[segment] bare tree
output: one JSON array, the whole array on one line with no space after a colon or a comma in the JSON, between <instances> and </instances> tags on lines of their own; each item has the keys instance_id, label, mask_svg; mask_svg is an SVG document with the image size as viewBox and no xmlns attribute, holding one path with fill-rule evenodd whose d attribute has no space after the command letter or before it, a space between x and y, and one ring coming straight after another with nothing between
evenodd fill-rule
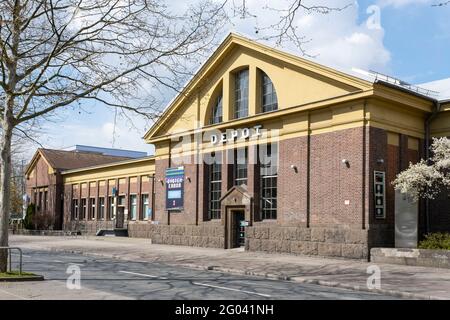
<instances>
[{"instance_id":1,"label":"bare tree","mask_svg":"<svg viewBox=\"0 0 450 320\"><path fill-rule=\"evenodd\" d=\"M134 98L142 86L163 85L170 88L179 88L179 79L184 79L187 73L188 59L195 59L209 48L224 21L223 4L205 1L189 7L181 14L173 13L159 0L1 0L0 5L0 120L1 125L0 134L0 246L8 246L8 219L10 211L11 143L14 134L26 135L31 126L38 120L54 115L59 109L79 104L84 101L96 101L111 106L133 111L150 118L159 116L155 105L140 104ZM0 253L0 273L6 270L6 253L4 249Z\"/></svg>"},{"instance_id":2,"label":"bare tree","mask_svg":"<svg viewBox=\"0 0 450 320\"><path fill-rule=\"evenodd\" d=\"M70 108L92 107L93 103L84 103L91 101L122 110L135 112L152 120L161 114L156 100L150 93L144 101L138 98L145 88L163 87L179 90L187 77L191 75L192 65L198 65L199 57L209 51L222 27L233 18L256 17L247 9L245 0L228 1L200 0L179 14L183 5L179 3L176 14L160 0L1 0L0 5L0 231L0 246L8 246L8 218L10 211L11 144L14 135L32 139L30 133L42 120L51 120L61 109ZM279 44L284 41L293 41L304 55L302 46L306 40L296 27L295 20L301 12L326 14L344 9L305 5L303 0L290 0L286 8L265 8L279 13L279 19L273 23L255 28L257 34L261 31L265 31L264 39L275 40ZM6 270L6 252L0 249L0 272Z\"/></svg>"},{"instance_id":3,"label":"bare tree","mask_svg":"<svg viewBox=\"0 0 450 320\"><path fill-rule=\"evenodd\" d=\"M246 0L232 2L230 17L245 19L254 19L255 23L254 28L256 39L269 41L274 43L278 46L288 43L295 45L302 55L310 57L312 56L305 50L304 46L311 41L302 31L298 25L298 20L301 16L314 14L323 15L327 15L336 12L342 11L352 6L353 2L349 1L341 6L335 6L337 7L315 4L314 3L319 1L289 0L281 3L272 1L270 5L264 5L261 12L274 14L273 20L269 21L261 21L260 17L248 6Z\"/></svg>"},{"instance_id":4,"label":"bare tree","mask_svg":"<svg viewBox=\"0 0 450 320\"><path fill-rule=\"evenodd\" d=\"M445 6L450 4L450 1L446 1L444 2L440 2L436 4L431 5L434 7L438 7Z\"/></svg>"}]
</instances>

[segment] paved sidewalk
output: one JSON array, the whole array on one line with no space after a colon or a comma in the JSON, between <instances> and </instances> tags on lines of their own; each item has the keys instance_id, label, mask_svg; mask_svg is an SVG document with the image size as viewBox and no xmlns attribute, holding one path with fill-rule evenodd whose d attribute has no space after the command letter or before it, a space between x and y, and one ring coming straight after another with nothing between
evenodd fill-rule
<instances>
[{"instance_id":1,"label":"paved sidewalk","mask_svg":"<svg viewBox=\"0 0 450 320\"><path fill-rule=\"evenodd\" d=\"M450 269L443 269L381 264L377 264L381 271L381 289L368 290L366 282L369 275L366 269L373 264L364 261L335 259L256 252L246 252L240 249L228 250L151 244L149 239L103 237L79 237L21 236L15 235L10 237L10 244L25 249L45 250L81 253L87 255L138 261L156 261L172 265L178 265L201 269L262 276L270 278L312 283L329 286L334 286L357 290L378 292L406 298L429 299L450 299Z\"/></svg>"}]
</instances>

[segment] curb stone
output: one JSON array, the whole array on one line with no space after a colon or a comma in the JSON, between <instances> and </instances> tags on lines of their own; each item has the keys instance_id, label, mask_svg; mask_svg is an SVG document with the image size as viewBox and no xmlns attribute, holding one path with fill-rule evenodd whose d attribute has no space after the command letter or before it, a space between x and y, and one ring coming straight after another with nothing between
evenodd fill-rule
<instances>
[{"instance_id":1,"label":"curb stone","mask_svg":"<svg viewBox=\"0 0 450 320\"><path fill-rule=\"evenodd\" d=\"M38 281L44 281L44 276L26 276L22 277L16 277L0 278L0 282L19 282Z\"/></svg>"},{"instance_id":2,"label":"curb stone","mask_svg":"<svg viewBox=\"0 0 450 320\"><path fill-rule=\"evenodd\" d=\"M173 266L179 266L193 269L209 271L213 271L234 274L255 276L273 280L280 280L308 284L312 284L329 287L335 287L357 291L376 293L402 298L424 300L446 300L440 297L394 290L378 289L370 289L364 286L347 284L338 282L315 279L308 279L300 277L292 277L280 274L273 274L237 269L225 268L218 266L211 265L209 266L193 264L177 264L160 261L165 264ZM51 248L39 248L38 250L46 251L78 254L86 256L109 258L125 261L134 261L129 257L120 256L113 254L90 252L85 252L80 250ZM143 256L141 259L145 259ZM153 261L147 261L150 263Z\"/></svg>"}]
</instances>

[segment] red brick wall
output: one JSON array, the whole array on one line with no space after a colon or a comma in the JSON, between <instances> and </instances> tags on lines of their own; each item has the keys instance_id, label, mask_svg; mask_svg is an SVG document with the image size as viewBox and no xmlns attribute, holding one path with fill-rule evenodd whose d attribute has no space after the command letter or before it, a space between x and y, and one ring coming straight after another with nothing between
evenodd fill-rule
<instances>
[{"instance_id":1,"label":"red brick wall","mask_svg":"<svg viewBox=\"0 0 450 320\"><path fill-rule=\"evenodd\" d=\"M311 181L310 179L311 226L324 225L343 225L361 227L363 222L362 214L363 170L363 128L354 128L316 135L311 135L310 154L310 171ZM349 162L349 167L342 163L342 159L347 159ZM350 201L348 205L344 204L346 200Z\"/></svg>"},{"instance_id":2,"label":"red brick wall","mask_svg":"<svg viewBox=\"0 0 450 320\"><path fill-rule=\"evenodd\" d=\"M278 189L278 206L277 219L280 224L285 224L290 225L295 224L307 226L307 208L308 186L308 137L300 137L286 140L279 141L279 163L277 187ZM297 167L297 172L290 166L293 165Z\"/></svg>"}]
</instances>

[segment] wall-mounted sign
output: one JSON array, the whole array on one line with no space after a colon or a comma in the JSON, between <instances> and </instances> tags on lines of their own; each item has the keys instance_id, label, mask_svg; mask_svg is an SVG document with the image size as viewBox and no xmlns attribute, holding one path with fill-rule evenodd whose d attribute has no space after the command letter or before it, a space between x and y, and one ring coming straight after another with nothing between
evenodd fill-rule
<instances>
[{"instance_id":1,"label":"wall-mounted sign","mask_svg":"<svg viewBox=\"0 0 450 320\"><path fill-rule=\"evenodd\" d=\"M224 144L228 142L233 142L240 139L245 140L251 138L258 137L262 135L261 131L262 125L256 125L255 127L249 128L233 129L229 129L224 132L220 134L211 134L210 138L211 144L215 145L219 143Z\"/></svg>"},{"instance_id":2,"label":"wall-mounted sign","mask_svg":"<svg viewBox=\"0 0 450 320\"><path fill-rule=\"evenodd\" d=\"M374 200L375 214L375 218L379 219L383 219L386 218L386 206L385 185L386 185L385 178L385 172L379 171L374 171Z\"/></svg>"},{"instance_id":3,"label":"wall-mounted sign","mask_svg":"<svg viewBox=\"0 0 450 320\"><path fill-rule=\"evenodd\" d=\"M170 168L166 169L166 175L165 179L166 185L166 210L178 210L183 208L184 186L184 167L178 167L176 168Z\"/></svg>"}]
</instances>

